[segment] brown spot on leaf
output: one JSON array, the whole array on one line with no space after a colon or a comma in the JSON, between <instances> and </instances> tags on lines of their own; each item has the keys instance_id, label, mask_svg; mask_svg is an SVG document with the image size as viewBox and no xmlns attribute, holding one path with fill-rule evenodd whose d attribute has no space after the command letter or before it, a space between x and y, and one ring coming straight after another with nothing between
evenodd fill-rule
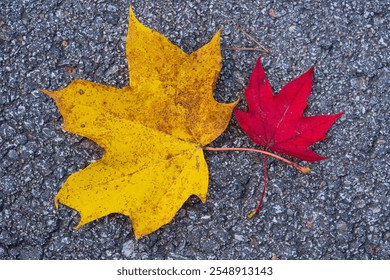
<instances>
[{"instance_id":1,"label":"brown spot on leaf","mask_svg":"<svg viewBox=\"0 0 390 280\"><path fill-rule=\"evenodd\" d=\"M173 156L170 152L166 157L166 160L170 160Z\"/></svg>"}]
</instances>

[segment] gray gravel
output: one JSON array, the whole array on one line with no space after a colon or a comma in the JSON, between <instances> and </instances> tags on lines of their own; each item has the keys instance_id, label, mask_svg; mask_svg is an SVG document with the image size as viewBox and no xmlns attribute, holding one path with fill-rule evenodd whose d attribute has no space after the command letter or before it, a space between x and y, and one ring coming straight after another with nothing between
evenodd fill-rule
<instances>
[{"instance_id":1,"label":"gray gravel","mask_svg":"<svg viewBox=\"0 0 390 280\"><path fill-rule=\"evenodd\" d=\"M335 1L131 1L137 16L144 24L159 31L186 51L191 52L202 46L222 27L222 47L254 46L249 40L233 27L239 25L259 40L272 52L272 56L262 56L265 69L275 91L313 65L316 65L313 92L306 115L343 112L347 113L329 130L329 138L313 147L318 153L331 156L328 160L311 164L312 174L304 175L278 161L269 160L269 187L261 214L249 221L244 216L256 206L259 197L262 178L261 156L245 153L207 152L206 157L211 172L208 200L204 205L196 197L189 200L170 224L136 242L128 218L115 213L74 231L79 218L76 212L62 205L58 211L54 208L53 198L67 177L102 156L103 150L87 139L65 132L61 129L62 119L53 101L37 89L43 88L53 90L63 88L76 78L119 87L128 85L127 61L125 55L125 37L127 32L129 0L113 1L48 0L44 1L0 0L0 259L313 259L390 259L390 224L389 203L390 145L389 141L390 105L389 87L390 81L390 1L349 0ZM259 52L223 50L223 68L215 92L216 100L229 103L242 95ZM233 118L228 129L212 146L254 146ZM246 104L243 98L238 107L245 110Z\"/></svg>"}]
</instances>

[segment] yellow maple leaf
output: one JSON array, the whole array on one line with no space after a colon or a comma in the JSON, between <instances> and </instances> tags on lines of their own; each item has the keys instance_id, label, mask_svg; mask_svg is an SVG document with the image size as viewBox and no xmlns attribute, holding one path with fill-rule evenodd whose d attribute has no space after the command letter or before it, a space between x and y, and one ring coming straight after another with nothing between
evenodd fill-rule
<instances>
[{"instance_id":1,"label":"yellow maple leaf","mask_svg":"<svg viewBox=\"0 0 390 280\"><path fill-rule=\"evenodd\" d=\"M196 195L205 203L208 186L208 168L201 148L214 140L226 129L236 102L229 104L217 103L212 94L221 67L220 40L219 30L209 43L193 53L188 55L157 32L141 25L130 8L130 21L126 45L126 51L130 73L130 86L120 89L81 80L73 81L67 88L57 91L42 91L54 99L64 118L64 130L89 138L105 149L104 157L70 176L57 194L55 200L57 207L59 202L78 211L81 217L78 227L111 213L122 213L131 219L136 238L149 234L172 220L176 213L191 195Z\"/></svg>"}]
</instances>

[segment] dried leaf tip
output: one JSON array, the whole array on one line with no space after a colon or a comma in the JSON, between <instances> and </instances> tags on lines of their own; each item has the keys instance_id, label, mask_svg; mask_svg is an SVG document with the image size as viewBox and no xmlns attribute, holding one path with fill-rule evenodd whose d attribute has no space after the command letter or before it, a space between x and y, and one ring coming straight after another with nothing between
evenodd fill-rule
<instances>
[{"instance_id":1,"label":"dried leaf tip","mask_svg":"<svg viewBox=\"0 0 390 280\"><path fill-rule=\"evenodd\" d=\"M56 197L54 198L54 202L56 209L57 211L59 207L58 202L58 198Z\"/></svg>"},{"instance_id":2,"label":"dried leaf tip","mask_svg":"<svg viewBox=\"0 0 390 280\"><path fill-rule=\"evenodd\" d=\"M301 170L302 173L306 174L310 172L312 170L308 167L303 167Z\"/></svg>"},{"instance_id":3,"label":"dried leaf tip","mask_svg":"<svg viewBox=\"0 0 390 280\"><path fill-rule=\"evenodd\" d=\"M255 214L259 212L255 210L250 213L246 215L248 219L252 219Z\"/></svg>"}]
</instances>

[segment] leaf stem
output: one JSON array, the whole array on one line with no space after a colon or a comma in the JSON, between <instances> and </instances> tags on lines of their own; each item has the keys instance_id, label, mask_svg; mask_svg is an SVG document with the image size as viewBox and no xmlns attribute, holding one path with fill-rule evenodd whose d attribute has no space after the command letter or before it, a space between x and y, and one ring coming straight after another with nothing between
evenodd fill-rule
<instances>
[{"instance_id":1,"label":"leaf stem","mask_svg":"<svg viewBox=\"0 0 390 280\"><path fill-rule=\"evenodd\" d=\"M294 167L303 173L307 173L310 172L310 168L306 167L304 167L296 163L277 155L270 152L258 149L250 148L241 148L235 147L231 148L227 147L218 148L208 147L203 147L204 150L213 151L243 151L254 152L262 154L273 157L282 161Z\"/></svg>"},{"instance_id":2,"label":"leaf stem","mask_svg":"<svg viewBox=\"0 0 390 280\"><path fill-rule=\"evenodd\" d=\"M259 153L264 155L263 162L263 171L264 169L263 178L263 188L260 200L255 210L254 209L251 213L247 214L247 218L251 219L252 217L260 211L264 198L267 186L267 157L270 156L280 160L294 167L300 171L304 173L306 173L310 172L310 168L306 167L304 167L300 165L275 154L268 152L268 148L264 149L266 150L262 150L251 148L241 148L231 147L233 148L225 147L219 148L207 147L203 147L204 150L215 151L246 151Z\"/></svg>"},{"instance_id":3,"label":"leaf stem","mask_svg":"<svg viewBox=\"0 0 390 280\"><path fill-rule=\"evenodd\" d=\"M251 219L252 217L260 211L265 194L267 186L267 156L265 153L263 160L263 172L264 170L263 179L263 188L260 200L258 205L256 209L247 215L247 218Z\"/></svg>"}]
</instances>

